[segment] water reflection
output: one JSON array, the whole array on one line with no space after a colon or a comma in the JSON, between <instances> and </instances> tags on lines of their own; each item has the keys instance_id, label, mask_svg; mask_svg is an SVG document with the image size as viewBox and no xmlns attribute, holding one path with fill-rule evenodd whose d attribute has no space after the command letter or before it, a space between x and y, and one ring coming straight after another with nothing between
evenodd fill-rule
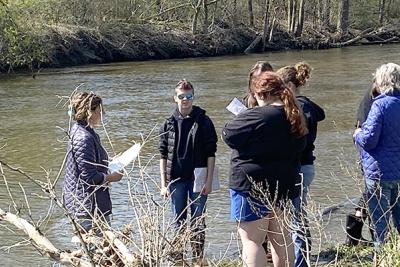
<instances>
[{"instance_id":1,"label":"water reflection","mask_svg":"<svg viewBox=\"0 0 400 267\"><path fill-rule=\"evenodd\" d=\"M357 157L351 141L356 107L363 92L369 85L376 66L397 57L400 51L400 45L387 45L313 51L293 51L231 57L157 61L112 64L55 70L40 74L33 80L31 76L19 75L0 78L0 145L7 143L6 147L0 151L0 158L22 168L36 178L45 179L44 167L53 178L60 168L66 145L61 141L65 135L60 128L68 127L66 110L57 105L59 100L57 96L69 95L77 85L84 83L102 96L105 103L108 132L113 142L116 151L123 151L133 140L138 141L150 134L151 138L143 152L143 162L149 161L147 172L158 182L158 158L150 159L157 154L157 140L158 126L169 114L172 109L173 87L180 78L187 78L195 85L196 103L206 109L208 114L213 120L219 134L224 123L233 117L225 108L231 98L243 95L246 86L247 72L256 60L267 60L276 68L304 60L313 67L312 78L303 92L325 108L327 117L320 125L316 153L317 176L312 186L311 195L318 205L325 206L358 195L359 191L351 177ZM222 190L213 194L208 203L209 216L208 253L215 255L224 253L234 233L235 223L227 223L229 218L229 201L227 187L228 164L231 152L220 140L218 144L217 163L221 169ZM20 176L6 172L9 184L18 203L23 205L24 201L19 188L19 182L24 186L31 201L31 208L36 220L45 216L49 207L48 202L31 194L39 192ZM4 266L50 265L30 248L13 248L11 255L1 251ZM117 227L132 218L127 202L127 180L112 187L115 220ZM69 228L63 215L57 212L52 217L45 228L51 240L61 247L66 247ZM343 233L343 211L334 215L327 233ZM0 246L10 245L23 239L0 227ZM0 207L6 210L9 206L9 197L4 185L4 181L0 180ZM237 252L235 239L228 255ZM342 234L335 234L334 239L345 240ZM100 130L102 140L106 140L104 132Z\"/></svg>"}]
</instances>

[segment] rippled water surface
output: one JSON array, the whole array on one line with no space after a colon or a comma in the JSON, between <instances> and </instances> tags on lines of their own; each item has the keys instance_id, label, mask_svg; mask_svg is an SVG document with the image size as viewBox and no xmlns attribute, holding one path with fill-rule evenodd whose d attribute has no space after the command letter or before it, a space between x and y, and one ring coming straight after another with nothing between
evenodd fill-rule
<instances>
[{"instance_id":1,"label":"rippled water surface","mask_svg":"<svg viewBox=\"0 0 400 267\"><path fill-rule=\"evenodd\" d=\"M258 60L268 60L275 68L305 60L314 68L309 84L302 91L326 109L326 120L320 124L316 149L316 162L317 174L311 189L312 209L321 209L359 195L360 187L353 178L358 173L355 167L357 157L351 139L358 102L371 81L373 72L380 64L398 59L400 45L380 46L365 46L315 51L291 51L242 56L122 63L44 71L34 79L29 75L0 76L0 147L6 145L0 151L0 159L24 170L36 179L45 180L47 174L53 180L62 164L65 148L63 129L69 126L66 108L59 104L60 97L69 95L75 87L83 83L83 88L91 89L104 98L107 122L106 127L116 152L126 149L132 140L138 141L149 136L149 141L143 151L143 157L146 161L148 175L158 181L158 157L150 160L152 155L157 155L157 137L158 127L169 114L173 106L173 87L179 79L185 78L193 82L196 96L195 103L206 109L208 114L212 118L219 134L222 127L233 116L224 108L233 97L241 97L246 87L247 71ZM228 256L235 256L237 252L235 225L229 221L229 202L227 184L228 166L230 151L220 139L218 143L217 163L220 167L222 189L210 195L208 206L209 213L207 239L207 254L218 257L226 252ZM44 259L30 246L11 247L17 243L24 244L26 238L18 232L10 232L6 224L0 223L1 266L51 266L50 262ZM39 191L23 177L5 169L5 177L17 204L26 208L26 204L21 192L22 186L29 199L29 207L35 220L39 220L47 215L49 208L49 201L37 197ZM127 180L123 180L112 187L112 197L114 209L114 226L119 227L133 216L127 200ZM67 236L70 230L65 219L56 208L54 214L42 226L42 230L59 248L69 247ZM328 241L344 241L343 229L345 209L341 209L332 215L326 230ZM0 208L5 210L12 209L10 197L2 177L0 183ZM110 153L113 149L107 143L104 130L98 129Z\"/></svg>"}]
</instances>

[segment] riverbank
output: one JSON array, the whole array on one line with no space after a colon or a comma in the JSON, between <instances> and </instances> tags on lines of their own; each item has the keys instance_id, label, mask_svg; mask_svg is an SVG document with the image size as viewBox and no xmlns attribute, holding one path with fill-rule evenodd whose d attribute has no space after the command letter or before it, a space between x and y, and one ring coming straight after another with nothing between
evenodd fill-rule
<instances>
[{"instance_id":1,"label":"riverbank","mask_svg":"<svg viewBox=\"0 0 400 267\"><path fill-rule=\"evenodd\" d=\"M295 49L322 49L352 45L367 44L378 44L400 42L400 24L362 31L353 30L346 36L339 38L327 30L321 32L311 28L307 28L301 38L296 38L279 28L274 31L271 39L263 50L260 33L244 25L233 28L226 24L214 25L212 31L207 34L193 34L179 26L173 28L169 25L163 24L132 24L115 22L92 28L62 24L42 26L40 31L33 31L26 36L20 38L26 42L19 50L9 50L12 55L3 54L0 58L0 72L7 73L28 70L35 71L42 68L50 67L55 68L81 65L129 61L218 56L240 54L246 52L256 52ZM10 58L16 59L19 64L12 64Z\"/></svg>"}]
</instances>

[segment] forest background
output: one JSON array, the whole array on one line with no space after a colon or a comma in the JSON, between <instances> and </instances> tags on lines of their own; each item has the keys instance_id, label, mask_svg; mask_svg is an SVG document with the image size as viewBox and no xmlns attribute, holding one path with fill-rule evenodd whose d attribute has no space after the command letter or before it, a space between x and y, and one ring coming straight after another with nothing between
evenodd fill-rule
<instances>
[{"instance_id":1,"label":"forest background","mask_svg":"<svg viewBox=\"0 0 400 267\"><path fill-rule=\"evenodd\" d=\"M400 42L399 28L400 0L288 0L284 1L272 0L0 0L0 72L11 72L15 70L35 70L45 67L60 67L93 63L139 60L210 56L267 51L271 50L338 47L355 44Z\"/></svg>"}]
</instances>

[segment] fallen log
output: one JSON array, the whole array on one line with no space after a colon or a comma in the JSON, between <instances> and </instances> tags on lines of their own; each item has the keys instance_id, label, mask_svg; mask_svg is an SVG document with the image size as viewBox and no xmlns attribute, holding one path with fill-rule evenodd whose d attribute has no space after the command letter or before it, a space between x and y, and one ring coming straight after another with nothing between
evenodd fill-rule
<instances>
[{"instance_id":1,"label":"fallen log","mask_svg":"<svg viewBox=\"0 0 400 267\"><path fill-rule=\"evenodd\" d=\"M261 41L262 40L262 36L257 36L249 46L245 49L244 53L247 54L253 53L255 50L255 49Z\"/></svg>"},{"instance_id":2,"label":"fallen log","mask_svg":"<svg viewBox=\"0 0 400 267\"><path fill-rule=\"evenodd\" d=\"M390 33L393 35L393 30L394 32L393 28L390 24L389 26L379 28L374 30L372 29L367 29L363 31L355 37L349 40L343 42L337 43L333 43L329 46L332 47L339 47L348 46L356 43L365 38L371 37L375 37L375 39L381 39L381 41L378 41L360 42L360 44L381 44L393 42L398 42L395 40L399 39L400 36L395 36L392 37L387 39L383 39L377 35L384 35ZM395 33L394 35L398 35L398 33Z\"/></svg>"},{"instance_id":3,"label":"fallen log","mask_svg":"<svg viewBox=\"0 0 400 267\"><path fill-rule=\"evenodd\" d=\"M364 42L360 42L360 44L365 45L381 44L394 43L400 43L400 37L395 36L393 37L385 40L377 41L372 41Z\"/></svg>"},{"instance_id":4,"label":"fallen log","mask_svg":"<svg viewBox=\"0 0 400 267\"><path fill-rule=\"evenodd\" d=\"M60 263L73 266L84 267L89 267L94 266L89 262L84 260L78 257L74 256L74 252L66 252L61 250L57 248L37 229L30 223L24 219L12 213L0 209L0 221L5 221L13 225L19 229L23 231L29 236L30 240L39 251L50 259Z\"/></svg>"}]
</instances>

